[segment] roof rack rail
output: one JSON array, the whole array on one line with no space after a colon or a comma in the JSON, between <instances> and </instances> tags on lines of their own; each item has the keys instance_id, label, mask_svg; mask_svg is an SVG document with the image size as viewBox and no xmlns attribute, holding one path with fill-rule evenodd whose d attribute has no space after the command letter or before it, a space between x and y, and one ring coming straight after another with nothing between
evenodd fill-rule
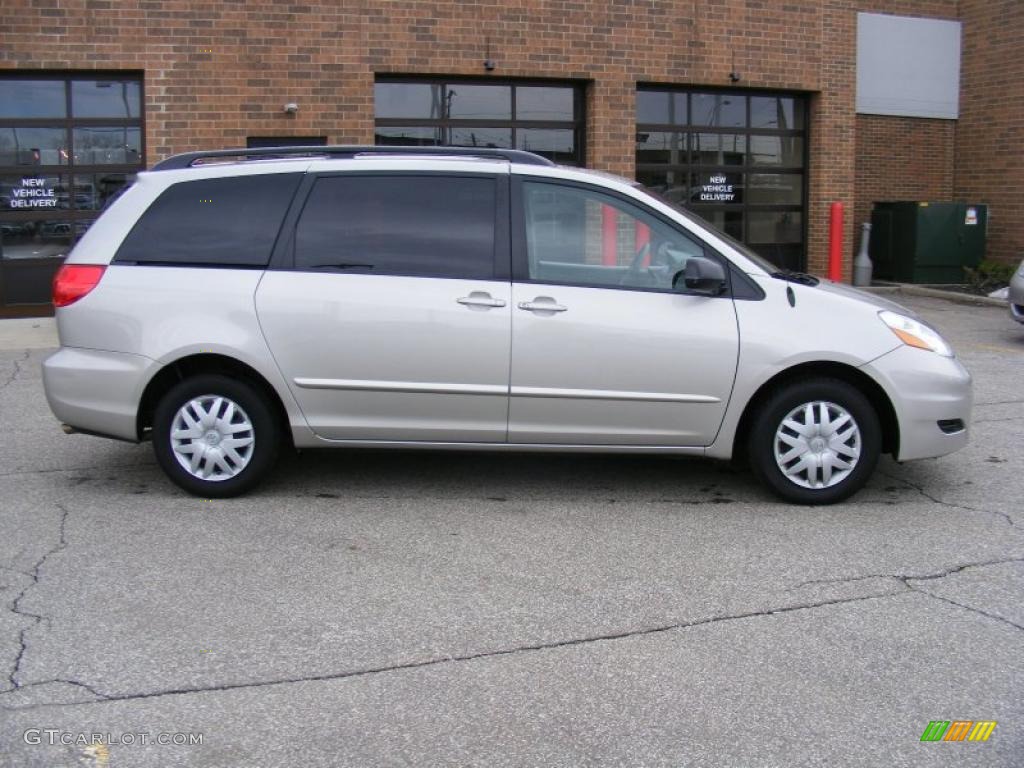
<instances>
[{"instance_id":1,"label":"roof rack rail","mask_svg":"<svg viewBox=\"0 0 1024 768\"><path fill-rule=\"evenodd\" d=\"M192 152L175 155L165 159L153 166L152 171L188 168L203 165L204 161L225 158L259 159L293 157L314 157L351 158L361 155L404 155L451 156L499 159L526 165L554 166L553 162L539 155L524 150L462 147L384 146L354 146L335 145L331 146L302 146L243 148Z\"/></svg>"}]
</instances>

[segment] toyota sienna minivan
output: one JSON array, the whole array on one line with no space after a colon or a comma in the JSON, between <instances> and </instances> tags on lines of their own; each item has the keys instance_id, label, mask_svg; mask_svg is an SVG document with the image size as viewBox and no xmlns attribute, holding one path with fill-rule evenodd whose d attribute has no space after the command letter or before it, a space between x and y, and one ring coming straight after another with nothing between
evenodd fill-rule
<instances>
[{"instance_id":1,"label":"toyota sienna minivan","mask_svg":"<svg viewBox=\"0 0 1024 768\"><path fill-rule=\"evenodd\" d=\"M226 498L249 490L269 472L280 449L330 446L539 451L644 452L727 458L744 455L763 484L787 501L811 504L837 503L864 485L883 451L902 461L945 455L966 445L972 397L970 376L940 335L908 310L872 295L775 266L680 208L624 178L554 164L517 150L372 147L308 147L190 153L169 158L143 174L88 230L54 278L54 299L61 346L42 366L48 402L65 430L137 442L151 439L157 461L172 481L195 495Z\"/></svg>"}]
</instances>

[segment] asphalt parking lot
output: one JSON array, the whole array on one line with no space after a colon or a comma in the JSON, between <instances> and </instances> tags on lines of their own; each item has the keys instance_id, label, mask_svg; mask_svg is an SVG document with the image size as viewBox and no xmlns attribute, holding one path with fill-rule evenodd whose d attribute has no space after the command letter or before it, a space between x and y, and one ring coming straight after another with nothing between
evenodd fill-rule
<instances>
[{"instance_id":1,"label":"asphalt parking lot","mask_svg":"<svg viewBox=\"0 0 1024 768\"><path fill-rule=\"evenodd\" d=\"M903 465L884 457L869 487L848 503L828 508L787 507L731 465L680 458L311 451L285 460L257 494L231 501L206 501L186 496L163 478L148 447L62 434L43 400L39 366L47 349L0 349L0 751L0 766L184 766L265 768L324 765L1021 766L1024 756L1024 334L1001 309L902 297L949 338L975 377L974 435L968 449L947 458ZM921 743L922 731L933 720L998 721L988 742ZM202 745L152 743L175 734L200 735ZM85 746L79 734L133 742Z\"/></svg>"}]
</instances>

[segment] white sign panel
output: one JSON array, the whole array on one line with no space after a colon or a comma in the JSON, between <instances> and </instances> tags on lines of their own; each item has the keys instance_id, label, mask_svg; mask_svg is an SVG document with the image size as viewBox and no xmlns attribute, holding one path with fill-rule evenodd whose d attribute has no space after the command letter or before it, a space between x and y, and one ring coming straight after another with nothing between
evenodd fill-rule
<instances>
[{"instance_id":1,"label":"white sign panel","mask_svg":"<svg viewBox=\"0 0 1024 768\"><path fill-rule=\"evenodd\" d=\"M857 80L856 109L857 113L928 118L956 119L959 115L960 65L961 55L961 23L956 21L864 13L858 13L857 40Z\"/></svg>"}]
</instances>

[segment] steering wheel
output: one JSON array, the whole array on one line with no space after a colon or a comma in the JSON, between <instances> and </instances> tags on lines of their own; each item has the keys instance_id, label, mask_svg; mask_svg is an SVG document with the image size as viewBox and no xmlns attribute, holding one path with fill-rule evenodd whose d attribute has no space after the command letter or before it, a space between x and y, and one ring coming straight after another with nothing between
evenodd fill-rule
<instances>
[{"instance_id":1,"label":"steering wheel","mask_svg":"<svg viewBox=\"0 0 1024 768\"><path fill-rule=\"evenodd\" d=\"M649 240L639 248L627 270L623 275L619 282L620 285L633 284L637 284L635 278L639 277L645 258L649 255L651 248Z\"/></svg>"},{"instance_id":2,"label":"steering wheel","mask_svg":"<svg viewBox=\"0 0 1024 768\"><path fill-rule=\"evenodd\" d=\"M651 266L655 265L670 268L676 266L677 260L671 253L672 249L669 241L663 241L658 247L651 259Z\"/></svg>"}]
</instances>

